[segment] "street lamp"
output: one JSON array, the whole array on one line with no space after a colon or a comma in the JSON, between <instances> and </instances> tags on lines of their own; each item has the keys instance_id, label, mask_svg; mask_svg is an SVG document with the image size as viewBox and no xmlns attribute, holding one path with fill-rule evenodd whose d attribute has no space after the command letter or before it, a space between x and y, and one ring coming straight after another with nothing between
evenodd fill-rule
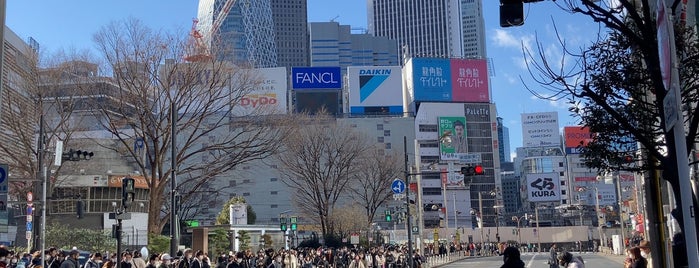
<instances>
[{"instance_id":1,"label":"street lamp","mask_svg":"<svg viewBox=\"0 0 699 268\"><path fill-rule=\"evenodd\" d=\"M522 244L521 241L521 230L520 221L523 219L529 220L529 215L525 213L525 215L520 217L516 216L512 216L512 220L517 222L517 227L518 241L520 245Z\"/></svg>"}]
</instances>

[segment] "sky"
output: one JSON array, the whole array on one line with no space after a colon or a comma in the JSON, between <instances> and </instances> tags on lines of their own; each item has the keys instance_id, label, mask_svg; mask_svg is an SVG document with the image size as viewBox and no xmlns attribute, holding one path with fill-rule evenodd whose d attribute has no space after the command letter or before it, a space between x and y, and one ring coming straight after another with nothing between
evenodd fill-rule
<instances>
[{"instance_id":1,"label":"sky","mask_svg":"<svg viewBox=\"0 0 699 268\"><path fill-rule=\"evenodd\" d=\"M552 101L536 99L527 87L546 96L547 92L534 81L526 67L523 46L537 54L537 43L541 45L542 51L549 59L553 68L567 68L572 65L567 61L563 62L560 40L564 40L567 46L575 51L590 44L597 35L600 28L587 17L567 13L557 6L560 2L547 1L525 4L525 25L517 27L501 28L499 24L499 0L482 0L485 20L487 54L492 61L494 71L491 75L491 98L510 133L510 148L512 152L522 145L521 113L558 112L560 126L577 125L578 120L569 115L566 100ZM113 21L119 21L132 17L140 19L144 24L154 29L185 31L191 27L192 20L197 14L198 0L99 0L42 1L38 0L7 0L6 25L25 41L30 37L38 41L43 51L94 49L92 35L101 27ZM354 27L367 28L366 0L308 0L308 22L326 22L332 20ZM557 38L556 31L561 37Z\"/></svg>"}]
</instances>

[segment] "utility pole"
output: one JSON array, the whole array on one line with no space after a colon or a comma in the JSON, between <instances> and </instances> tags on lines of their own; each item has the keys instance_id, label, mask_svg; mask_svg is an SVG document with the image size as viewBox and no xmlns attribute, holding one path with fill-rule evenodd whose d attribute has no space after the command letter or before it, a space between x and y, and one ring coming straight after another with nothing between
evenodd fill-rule
<instances>
[{"instance_id":1,"label":"utility pole","mask_svg":"<svg viewBox=\"0 0 699 268\"><path fill-rule=\"evenodd\" d=\"M177 228L179 224L177 214L177 206L176 202L177 184L176 178L177 172L177 164L176 137L177 109L173 98L170 108L171 118L171 170L170 181L171 185L170 202L171 207L170 216L170 233L171 237L170 246L170 252L171 256L176 256L179 244L179 228Z\"/></svg>"},{"instance_id":2,"label":"utility pole","mask_svg":"<svg viewBox=\"0 0 699 268\"><path fill-rule=\"evenodd\" d=\"M409 162L407 150L407 136L404 136L403 142L404 150L404 158L405 178L407 186L406 185L407 191L405 196L406 208L406 224L408 240L408 254L407 258L408 264L408 268L413 268L413 255L412 234L411 221L409 192L410 194L410 177L411 177L409 169Z\"/></svg>"}]
</instances>

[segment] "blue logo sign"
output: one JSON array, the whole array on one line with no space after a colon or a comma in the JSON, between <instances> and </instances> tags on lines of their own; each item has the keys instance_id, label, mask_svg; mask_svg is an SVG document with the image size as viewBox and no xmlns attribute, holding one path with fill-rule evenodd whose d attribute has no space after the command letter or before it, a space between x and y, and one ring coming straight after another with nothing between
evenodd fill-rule
<instances>
[{"instance_id":1,"label":"blue logo sign","mask_svg":"<svg viewBox=\"0 0 699 268\"><path fill-rule=\"evenodd\" d=\"M391 189L394 194L400 194L404 192L405 192L406 187L405 183L401 180L399 179L397 179L393 181L391 185Z\"/></svg>"},{"instance_id":2,"label":"blue logo sign","mask_svg":"<svg viewBox=\"0 0 699 268\"><path fill-rule=\"evenodd\" d=\"M292 89L342 89L342 80L340 67L292 67Z\"/></svg>"},{"instance_id":3,"label":"blue logo sign","mask_svg":"<svg viewBox=\"0 0 699 268\"><path fill-rule=\"evenodd\" d=\"M452 101L452 88L451 67L449 59L414 58L412 61L414 99L417 101Z\"/></svg>"},{"instance_id":4,"label":"blue logo sign","mask_svg":"<svg viewBox=\"0 0 699 268\"><path fill-rule=\"evenodd\" d=\"M364 102L391 74L391 69L377 69L373 70L369 69L367 70L360 70L359 73L360 98L360 102Z\"/></svg>"}]
</instances>

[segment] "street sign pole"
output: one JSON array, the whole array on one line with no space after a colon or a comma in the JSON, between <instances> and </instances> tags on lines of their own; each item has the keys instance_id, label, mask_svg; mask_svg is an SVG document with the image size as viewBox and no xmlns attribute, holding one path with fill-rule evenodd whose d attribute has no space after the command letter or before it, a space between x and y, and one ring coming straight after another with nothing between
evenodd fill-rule
<instances>
[{"instance_id":1,"label":"street sign pole","mask_svg":"<svg viewBox=\"0 0 699 268\"><path fill-rule=\"evenodd\" d=\"M666 129L666 136L672 135L674 142L675 155L679 182L682 217L684 225L685 248L687 252L688 267L699 267L699 260L695 219L693 208L693 200L692 187L689 175L689 165L684 126L684 116L681 111L681 98L679 76L675 44L675 37L672 22L663 0L658 0L658 19L657 23L658 29L659 54L661 54L661 60L660 64L661 68L670 66L671 70L664 70L665 74L670 71L670 84L664 83L668 92L667 96L670 97L674 95L674 100L664 100L664 104L669 105L663 110L667 112L665 120L673 123L670 129ZM668 49L670 57L662 57L667 55ZM665 47L665 45L669 45L669 49ZM670 60L668 65L666 60ZM665 37L665 40L659 37Z\"/></svg>"}]
</instances>

